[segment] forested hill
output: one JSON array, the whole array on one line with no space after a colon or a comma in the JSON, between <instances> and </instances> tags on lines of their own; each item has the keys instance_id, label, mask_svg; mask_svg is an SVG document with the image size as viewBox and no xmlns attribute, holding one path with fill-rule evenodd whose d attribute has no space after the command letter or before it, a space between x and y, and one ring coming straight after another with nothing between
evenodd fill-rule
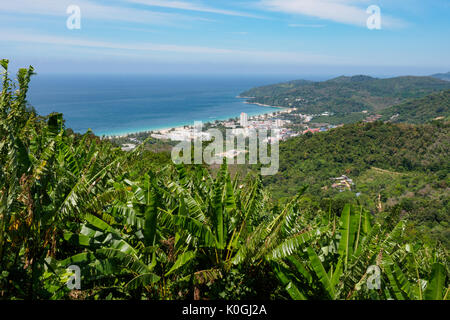
<instances>
[{"instance_id":1,"label":"forested hill","mask_svg":"<svg viewBox=\"0 0 450 320\"><path fill-rule=\"evenodd\" d=\"M439 79L450 81L450 72L446 72L448 73L440 73L432 75L432 77Z\"/></svg>"},{"instance_id":2,"label":"forested hill","mask_svg":"<svg viewBox=\"0 0 450 320\"><path fill-rule=\"evenodd\" d=\"M448 125L443 121L420 126L376 123L351 125L329 132L299 138L282 144L281 161L280 185L298 185L303 182L322 183L331 175L344 173L355 178L356 189L341 194L360 192L361 203L357 206L351 201L340 207L334 204L340 200L318 196L316 201L301 188L294 197L274 201L258 176L250 174L244 178L232 177L225 163L214 176L204 165L176 165L167 157L146 151L144 143L128 153L89 132L81 136L65 128L62 114L54 113L43 118L28 108L27 95L34 68L18 69L16 85L8 76L8 60L1 59L3 89L0 97L0 300L231 300L283 300L290 299L331 300L448 299L449 258L447 249L440 243L426 238L441 239L449 249L448 186ZM375 215L370 202L373 193L400 202L402 210L379 206ZM377 263L382 288L375 290L364 284L368 268ZM82 271L77 276L68 271L76 266ZM73 280L82 286L71 286Z\"/></svg>"},{"instance_id":3,"label":"forested hill","mask_svg":"<svg viewBox=\"0 0 450 320\"><path fill-rule=\"evenodd\" d=\"M422 98L412 100L399 105L394 106L387 108L380 113L383 114L382 120L388 120L392 122L425 123L434 119L445 119L450 117L450 90L446 90L440 92L434 93Z\"/></svg>"},{"instance_id":4,"label":"forested hill","mask_svg":"<svg viewBox=\"0 0 450 320\"><path fill-rule=\"evenodd\" d=\"M264 177L264 183L276 199L295 194L304 183L309 186L308 193L320 201L329 198L340 199L344 202L353 201L361 203L375 212L381 207L385 209L398 205L422 228L428 228L428 233L450 245L449 218L450 194L449 178L450 166L448 160L450 156L450 124L446 122L434 122L422 125L384 123L379 121L372 123L362 123L352 124L321 133L305 135L280 143L280 167L277 175ZM332 186L336 181L331 180L342 175L352 179L354 184L350 189L341 190Z\"/></svg>"},{"instance_id":5,"label":"forested hill","mask_svg":"<svg viewBox=\"0 0 450 320\"><path fill-rule=\"evenodd\" d=\"M276 106L293 107L298 108L299 112L314 114L329 111L336 113L358 112L364 110L379 110L400 103L412 98L419 98L436 91L450 89L450 82L430 77L418 77L410 76L382 79L361 75L350 77L344 76L321 82L316 82L300 80L255 88L241 93L240 97L249 97L248 103L259 103Z\"/></svg>"},{"instance_id":6,"label":"forested hill","mask_svg":"<svg viewBox=\"0 0 450 320\"><path fill-rule=\"evenodd\" d=\"M360 176L364 171L373 167L400 172L418 171L423 172L439 172L448 173L449 167L448 159L450 155L450 146L448 142L450 123L433 123L422 125L396 124L377 122L365 124L361 123L348 125L325 132L312 135L308 134L288 140L280 144L280 169L277 175L266 178L269 184L276 183L277 187L288 193L295 192L298 182L321 187L329 184L329 178L335 177L345 174L352 176Z\"/></svg>"}]
</instances>

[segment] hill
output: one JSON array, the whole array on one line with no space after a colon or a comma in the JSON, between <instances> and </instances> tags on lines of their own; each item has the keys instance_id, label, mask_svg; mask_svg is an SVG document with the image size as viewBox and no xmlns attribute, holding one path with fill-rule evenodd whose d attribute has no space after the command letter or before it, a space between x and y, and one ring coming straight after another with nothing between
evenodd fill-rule
<instances>
[{"instance_id":1,"label":"hill","mask_svg":"<svg viewBox=\"0 0 450 320\"><path fill-rule=\"evenodd\" d=\"M295 193L299 183L308 183L315 191L329 184L329 179L344 174L351 176L358 176L363 172L373 167L399 172L408 172L412 171L447 174L450 165L443 159L448 159L450 152L450 146L448 142L450 123L434 123L422 125L396 124L375 122L366 124L360 123L353 124L312 135L308 134L290 139L280 144L280 169L278 174L266 179L267 184L276 183L278 194L286 194Z\"/></svg>"},{"instance_id":2,"label":"hill","mask_svg":"<svg viewBox=\"0 0 450 320\"><path fill-rule=\"evenodd\" d=\"M307 177L325 178L344 169L347 175L354 174L362 205L370 194L379 193L378 199L394 195L393 201L401 200L400 207L386 210L379 204L377 215L351 200L341 207L342 197L335 200L319 197L314 202L302 187L293 198L273 201L260 176L249 175L241 181L231 176L225 163L213 177L204 165L175 165L167 154L156 155L144 149L145 143L126 152L89 132L81 136L65 127L62 113L38 116L27 104L27 94L34 68L18 69L16 85L8 76L8 60L2 58L0 65L3 69L3 89L0 95L0 282L0 300L233 300L284 300L289 299L332 300L446 299L448 295L448 250L440 244L417 235L423 231L411 225L410 215L420 228L430 228L433 238L444 239L448 229L448 154L448 124L440 122L420 126L376 123L350 125L328 133L302 137L283 144L282 171L292 173L297 185ZM383 286L375 290L364 283L369 269L375 262L380 269L379 278Z\"/></svg>"},{"instance_id":3,"label":"hill","mask_svg":"<svg viewBox=\"0 0 450 320\"><path fill-rule=\"evenodd\" d=\"M376 122L366 124L360 123L347 125L323 133L309 134L288 140L280 144L280 169L276 175L264 177L264 183L276 199L295 194L303 184L309 185L309 194L320 202L328 198L339 199L361 203L375 213L381 208L385 209L400 205L406 214L421 227L427 229L438 238L450 245L450 233L448 229L450 191L449 180L450 166L448 160L450 156L450 146L449 142L450 124L440 122L421 125L397 124ZM332 179L345 175L354 183L348 188L337 187Z\"/></svg>"},{"instance_id":4,"label":"hill","mask_svg":"<svg viewBox=\"0 0 450 320\"><path fill-rule=\"evenodd\" d=\"M445 91L434 93L425 97L413 100L394 106L384 109L381 113L383 116L382 120L388 120L392 122L424 123L436 119L442 118L444 119L450 117L450 90L445 90Z\"/></svg>"},{"instance_id":5,"label":"hill","mask_svg":"<svg viewBox=\"0 0 450 320\"><path fill-rule=\"evenodd\" d=\"M316 82L300 80L255 88L241 93L241 97L249 97L248 102L287 107L296 107L300 113L315 114L327 111L337 113L345 113L358 112L364 110L377 111L396 104L404 102L408 99L419 98L436 91L450 89L450 82L430 77L419 77L409 76L384 79L373 78L368 76L359 75L351 77L344 76L321 82Z\"/></svg>"},{"instance_id":6,"label":"hill","mask_svg":"<svg viewBox=\"0 0 450 320\"><path fill-rule=\"evenodd\" d=\"M435 74L430 77L432 77L443 80L450 81L450 72L446 72L448 73L441 73Z\"/></svg>"}]
</instances>

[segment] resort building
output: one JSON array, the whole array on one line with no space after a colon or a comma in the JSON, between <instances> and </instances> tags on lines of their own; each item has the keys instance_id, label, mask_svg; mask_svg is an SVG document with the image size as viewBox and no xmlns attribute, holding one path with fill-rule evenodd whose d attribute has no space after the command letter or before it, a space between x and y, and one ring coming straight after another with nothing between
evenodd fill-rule
<instances>
[{"instance_id":1,"label":"resort building","mask_svg":"<svg viewBox=\"0 0 450 320\"><path fill-rule=\"evenodd\" d=\"M334 182L336 183L332 184L332 188L336 188L340 190L338 191L350 190L354 184L353 180L346 176L347 175L342 175L342 176L334 178L332 178L330 179L336 181Z\"/></svg>"},{"instance_id":2,"label":"resort building","mask_svg":"<svg viewBox=\"0 0 450 320\"><path fill-rule=\"evenodd\" d=\"M246 127L248 126L248 115L246 113L242 112L240 116L240 125L245 128Z\"/></svg>"}]
</instances>

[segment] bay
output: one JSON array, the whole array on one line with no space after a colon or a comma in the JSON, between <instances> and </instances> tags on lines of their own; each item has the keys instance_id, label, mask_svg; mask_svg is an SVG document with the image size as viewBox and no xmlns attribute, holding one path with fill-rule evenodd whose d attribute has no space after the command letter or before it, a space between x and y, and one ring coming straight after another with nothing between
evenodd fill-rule
<instances>
[{"instance_id":1,"label":"bay","mask_svg":"<svg viewBox=\"0 0 450 320\"><path fill-rule=\"evenodd\" d=\"M206 122L237 117L243 112L253 115L275 112L275 108L246 104L244 99L236 98L240 93L253 87L284 81L289 77L277 76L254 76L168 75L79 75L46 74L33 77L30 86L28 101L40 115L46 115L52 112L62 112L67 126L76 132L83 133L90 129L97 135L117 135L193 124L194 120Z\"/></svg>"}]
</instances>

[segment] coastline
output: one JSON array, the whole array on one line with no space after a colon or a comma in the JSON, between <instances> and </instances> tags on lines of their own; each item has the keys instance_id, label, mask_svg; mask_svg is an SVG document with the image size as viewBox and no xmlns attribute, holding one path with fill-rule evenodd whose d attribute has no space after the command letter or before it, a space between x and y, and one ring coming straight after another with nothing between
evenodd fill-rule
<instances>
[{"instance_id":1,"label":"coastline","mask_svg":"<svg viewBox=\"0 0 450 320\"><path fill-rule=\"evenodd\" d=\"M287 107L279 106L275 106L263 104L262 103L252 102L245 101L245 102L243 103L250 104L266 107L276 108L283 109L288 109Z\"/></svg>"},{"instance_id":2,"label":"coastline","mask_svg":"<svg viewBox=\"0 0 450 320\"><path fill-rule=\"evenodd\" d=\"M135 131L123 133L111 134L95 134L105 139L121 138L125 138L130 136L144 133L148 134L153 133L166 133L173 130L183 129L185 127L193 127L193 123L188 123L184 124L180 124L174 125L168 127L156 128L151 128ZM242 103L256 105L269 108L284 109L289 109L281 106L274 106L266 105L258 103L253 103L246 101ZM203 124L208 124L213 123L216 121L225 121L231 118L236 118L239 116L231 117L216 119L210 119L207 121L198 120L203 122ZM271 111L267 110L267 112L258 113L249 115L250 118L257 116L266 115L272 115L280 111L280 110L275 111ZM246 98L237 96L237 98Z\"/></svg>"}]
</instances>

